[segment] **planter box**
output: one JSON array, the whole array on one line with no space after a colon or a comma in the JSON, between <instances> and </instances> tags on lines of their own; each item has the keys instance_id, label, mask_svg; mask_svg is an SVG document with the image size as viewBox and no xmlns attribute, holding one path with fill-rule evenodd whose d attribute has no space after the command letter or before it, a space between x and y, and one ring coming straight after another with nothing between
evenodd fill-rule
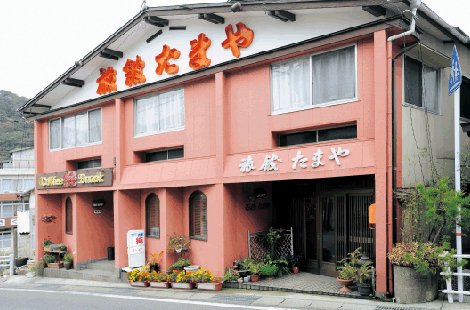
<instances>
[{"instance_id":1,"label":"planter box","mask_svg":"<svg viewBox=\"0 0 470 310\"><path fill-rule=\"evenodd\" d=\"M218 283L197 283L197 289L200 291L220 291L222 288L222 282Z\"/></svg>"},{"instance_id":2,"label":"planter box","mask_svg":"<svg viewBox=\"0 0 470 310\"><path fill-rule=\"evenodd\" d=\"M49 263L46 265L50 268L56 268L58 269L64 267L64 263L62 262L58 263Z\"/></svg>"},{"instance_id":3,"label":"planter box","mask_svg":"<svg viewBox=\"0 0 470 310\"><path fill-rule=\"evenodd\" d=\"M172 287L173 289L186 290L190 290L194 288L194 283L183 283L171 282Z\"/></svg>"},{"instance_id":4,"label":"planter box","mask_svg":"<svg viewBox=\"0 0 470 310\"><path fill-rule=\"evenodd\" d=\"M166 289L170 288L170 283L168 282L149 282L151 288Z\"/></svg>"},{"instance_id":5,"label":"planter box","mask_svg":"<svg viewBox=\"0 0 470 310\"><path fill-rule=\"evenodd\" d=\"M149 286L149 282L145 281L146 282L132 282L129 280L128 279L129 284L134 287L147 287Z\"/></svg>"},{"instance_id":6,"label":"planter box","mask_svg":"<svg viewBox=\"0 0 470 310\"><path fill-rule=\"evenodd\" d=\"M418 303L431 302L437 298L438 286L437 275L431 274L427 275L423 275L417 272L414 268L408 267L401 267L393 264L394 278L394 292L397 303L407 304L408 303Z\"/></svg>"}]
</instances>

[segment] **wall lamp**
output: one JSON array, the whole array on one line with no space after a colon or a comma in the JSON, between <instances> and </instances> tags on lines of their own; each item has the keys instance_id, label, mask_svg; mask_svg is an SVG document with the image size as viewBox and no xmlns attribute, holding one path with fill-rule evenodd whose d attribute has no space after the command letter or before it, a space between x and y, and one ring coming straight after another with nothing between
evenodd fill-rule
<instances>
[{"instance_id":1,"label":"wall lamp","mask_svg":"<svg viewBox=\"0 0 470 310\"><path fill-rule=\"evenodd\" d=\"M238 12L242 10L242 5L238 2L234 3L231 7L231 11L234 12Z\"/></svg>"}]
</instances>

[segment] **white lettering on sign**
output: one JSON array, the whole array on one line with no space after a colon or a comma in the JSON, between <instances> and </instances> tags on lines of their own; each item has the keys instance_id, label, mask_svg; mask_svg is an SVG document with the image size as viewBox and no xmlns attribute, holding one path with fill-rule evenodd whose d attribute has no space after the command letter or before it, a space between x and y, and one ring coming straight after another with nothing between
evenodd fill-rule
<instances>
[{"instance_id":1,"label":"white lettering on sign","mask_svg":"<svg viewBox=\"0 0 470 310\"><path fill-rule=\"evenodd\" d=\"M266 155L265 159L260 169L258 170L263 171L270 171L274 170L276 171L278 170L276 161L282 163L282 161L278 156L273 153L271 154L273 155Z\"/></svg>"},{"instance_id":2,"label":"white lettering on sign","mask_svg":"<svg viewBox=\"0 0 470 310\"><path fill-rule=\"evenodd\" d=\"M0 219L0 227L5 226L5 219Z\"/></svg>"},{"instance_id":3,"label":"white lettering on sign","mask_svg":"<svg viewBox=\"0 0 470 310\"><path fill-rule=\"evenodd\" d=\"M18 224L18 219L16 218L12 219L11 220L11 225L13 226L14 225L18 225L17 222Z\"/></svg>"},{"instance_id":4,"label":"white lettering on sign","mask_svg":"<svg viewBox=\"0 0 470 310\"><path fill-rule=\"evenodd\" d=\"M262 171L271 171L273 170L278 171L277 163L282 163L282 160L276 154L272 153L272 155L266 155L264 161L259 170ZM350 154L350 150L339 147L337 148L339 149L331 148L332 155L328 157L331 160L335 160L338 166L342 165L341 164L338 156L344 157ZM304 169L309 166L305 163L309 160L302 154L301 150L298 150L296 156L290 160L294 161L291 169L296 170L297 164ZM239 164L240 172L244 172L248 173L252 170L255 170L253 158L250 154L247 158L240 159L243 163ZM316 168L326 165L321 160L324 154L320 148L313 155L311 167Z\"/></svg>"},{"instance_id":5,"label":"white lettering on sign","mask_svg":"<svg viewBox=\"0 0 470 310\"><path fill-rule=\"evenodd\" d=\"M239 163L240 171L243 172L250 172L251 170L255 170L254 163L252 158L250 154L246 159L242 159L241 161L243 162L240 164Z\"/></svg>"}]
</instances>

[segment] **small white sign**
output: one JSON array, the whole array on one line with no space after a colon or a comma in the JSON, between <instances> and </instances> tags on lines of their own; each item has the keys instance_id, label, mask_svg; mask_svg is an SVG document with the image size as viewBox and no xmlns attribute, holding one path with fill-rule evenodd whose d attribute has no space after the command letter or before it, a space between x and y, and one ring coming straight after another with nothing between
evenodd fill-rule
<instances>
[{"instance_id":1,"label":"small white sign","mask_svg":"<svg viewBox=\"0 0 470 310\"><path fill-rule=\"evenodd\" d=\"M16 218L12 219L14 218L11 219L11 224L12 226L15 225L17 226L18 224L18 219Z\"/></svg>"},{"instance_id":2,"label":"small white sign","mask_svg":"<svg viewBox=\"0 0 470 310\"><path fill-rule=\"evenodd\" d=\"M100 210L94 210L94 213L97 214L101 214L102 211Z\"/></svg>"},{"instance_id":3,"label":"small white sign","mask_svg":"<svg viewBox=\"0 0 470 310\"><path fill-rule=\"evenodd\" d=\"M5 219L0 219L0 227L3 226L5 226Z\"/></svg>"},{"instance_id":4,"label":"small white sign","mask_svg":"<svg viewBox=\"0 0 470 310\"><path fill-rule=\"evenodd\" d=\"M128 248L128 254L130 254L143 253L145 248L143 246L141 247L134 247Z\"/></svg>"}]
</instances>

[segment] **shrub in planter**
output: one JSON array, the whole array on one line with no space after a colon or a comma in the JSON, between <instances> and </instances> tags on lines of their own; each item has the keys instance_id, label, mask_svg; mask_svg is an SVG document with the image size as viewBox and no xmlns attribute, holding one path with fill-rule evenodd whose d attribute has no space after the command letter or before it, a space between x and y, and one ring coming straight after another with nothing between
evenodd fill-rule
<instances>
[{"instance_id":1,"label":"shrub in planter","mask_svg":"<svg viewBox=\"0 0 470 310\"><path fill-rule=\"evenodd\" d=\"M128 281L131 286L140 287L147 287L149 286L149 282L147 281L149 276L149 274L145 272L141 272L140 269L134 269L134 270L127 273L127 277Z\"/></svg>"},{"instance_id":2,"label":"shrub in planter","mask_svg":"<svg viewBox=\"0 0 470 310\"><path fill-rule=\"evenodd\" d=\"M171 266L170 267L168 271L169 273L173 271L174 270L180 270L178 271L184 270L184 267L191 266L192 264L190 260L189 259L185 259L181 257Z\"/></svg>"},{"instance_id":3,"label":"shrub in planter","mask_svg":"<svg viewBox=\"0 0 470 310\"><path fill-rule=\"evenodd\" d=\"M191 278L194 283L196 283L198 290L203 291L220 291L222 288L222 282L220 282L221 279L217 277L214 277L210 271L204 268L201 268L196 272L191 275Z\"/></svg>"},{"instance_id":4,"label":"shrub in planter","mask_svg":"<svg viewBox=\"0 0 470 310\"><path fill-rule=\"evenodd\" d=\"M370 262L366 262L359 267L357 272L359 280L358 286L358 290L361 295L364 296L368 296L373 293L372 292L371 279L373 274L373 270L372 263Z\"/></svg>"},{"instance_id":5,"label":"shrub in planter","mask_svg":"<svg viewBox=\"0 0 470 310\"><path fill-rule=\"evenodd\" d=\"M260 268L260 274L265 276L269 279L271 279L276 275L278 274L279 270L279 269L276 265L268 264L269 265L265 265Z\"/></svg>"},{"instance_id":6,"label":"shrub in planter","mask_svg":"<svg viewBox=\"0 0 470 310\"><path fill-rule=\"evenodd\" d=\"M227 267L224 276L223 281L226 282L233 282L237 281L240 277L238 272L237 270L233 270L229 267Z\"/></svg>"},{"instance_id":7,"label":"shrub in planter","mask_svg":"<svg viewBox=\"0 0 470 310\"><path fill-rule=\"evenodd\" d=\"M251 278L252 282L257 282L259 279L260 274L262 265L262 263L253 263L250 268Z\"/></svg>"},{"instance_id":8,"label":"shrub in planter","mask_svg":"<svg viewBox=\"0 0 470 310\"><path fill-rule=\"evenodd\" d=\"M152 272L151 272L148 279L150 286L150 287L155 288L166 289L170 287L169 278L169 276L162 272L158 272L158 273L154 271Z\"/></svg>"},{"instance_id":9,"label":"shrub in planter","mask_svg":"<svg viewBox=\"0 0 470 310\"><path fill-rule=\"evenodd\" d=\"M73 255L70 253L68 252L64 254L64 261L65 261L64 265L66 270L72 269L70 268L72 267Z\"/></svg>"}]
</instances>

